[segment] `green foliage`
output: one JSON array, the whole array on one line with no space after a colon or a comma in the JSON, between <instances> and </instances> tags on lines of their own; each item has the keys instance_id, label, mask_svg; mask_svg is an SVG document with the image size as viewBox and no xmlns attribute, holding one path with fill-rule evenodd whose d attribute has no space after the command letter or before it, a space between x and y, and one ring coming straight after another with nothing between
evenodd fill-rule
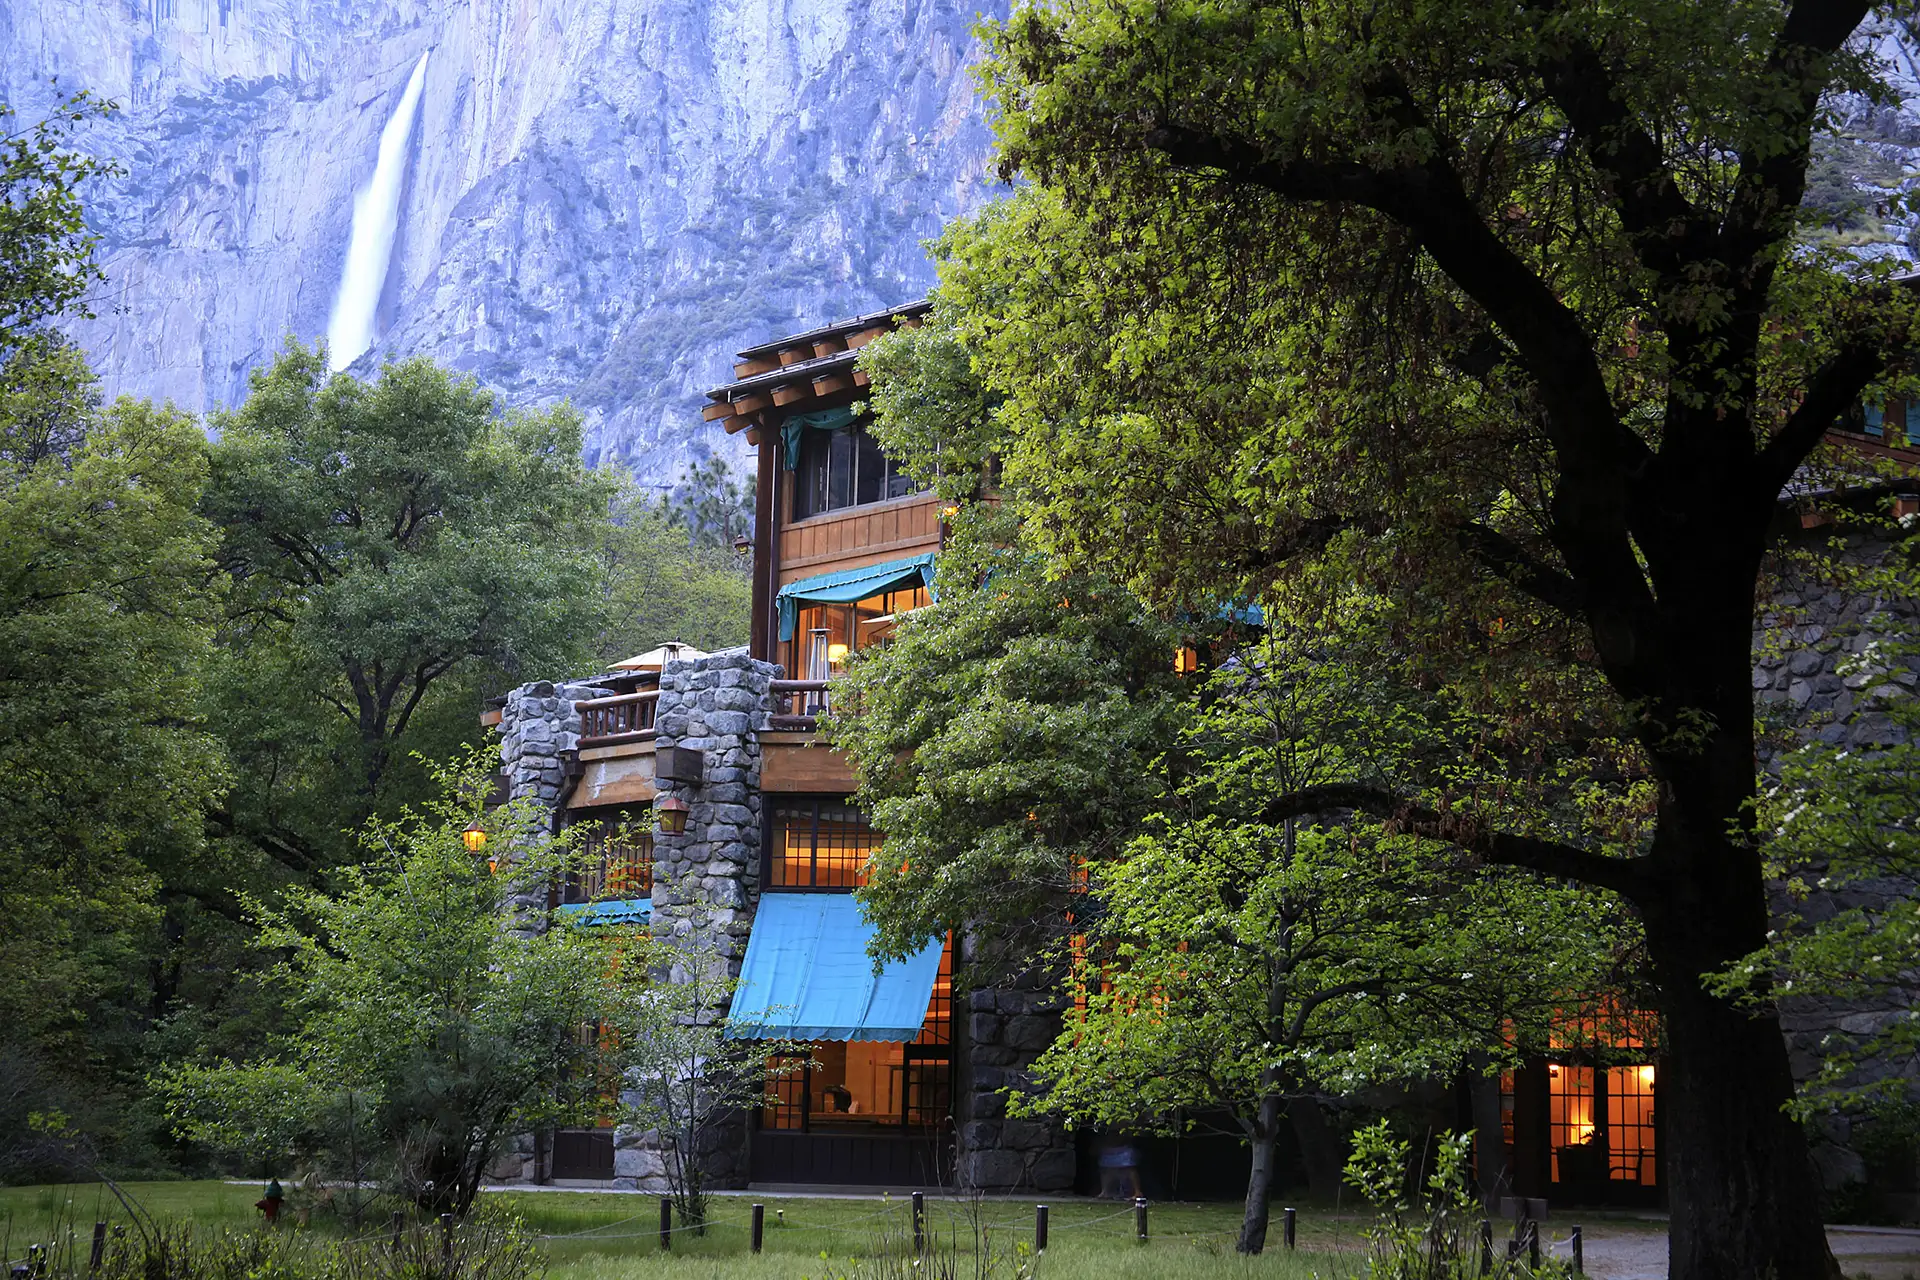
<instances>
[{"instance_id":1,"label":"green foliage","mask_svg":"<svg viewBox=\"0 0 1920 1280\"><path fill-rule=\"evenodd\" d=\"M1805 1117L1842 1107L1897 1112L1913 1104L1912 1085L1920 1055L1920 860L1920 702L1913 690L1911 668L1920 648L1896 626L1840 666L1842 678L1859 688L1860 716L1884 716L1884 743L1861 749L1815 739L1784 756L1776 780L1757 799L1757 825L1764 835L1769 874L1784 890L1792 907L1778 918L1767 944L1712 978L1716 988L1756 1003L1770 1003L1774 996L1830 1001L1844 1012L1822 1041L1818 1075L1804 1086L1795 1107Z\"/></svg>"},{"instance_id":2,"label":"green foliage","mask_svg":"<svg viewBox=\"0 0 1920 1280\"><path fill-rule=\"evenodd\" d=\"M709 922L685 935L647 934L633 940L628 960L603 1005L602 1018L613 1043L611 1055L620 1084L617 1103L624 1123L655 1138L680 1224L703 1236L710 1217L708 1156L740 1141L743 1116L767 1102L774 1082L807 1066L807 1046L754 1034L762 1029L733 1021L726 1013L737 983L719 946L718 924Z\"/></svg>"},{"instance_id":3,"label":"green foliage","mask_svg":"<svg viewBox=\"0 0 1920 1280\"><path fill-rule=\"evenodd\" d=\"M1149 617L1130 595L1091 575L1049 577L1036 558L1003 543L1012 526L992 507L962 511L940 564L938 603L905 619L888 646L850 662L839 712L825 727L860 772L859 803L887 837L885 866L872 867L859 897L879 928L878 945L885 954L902 955L965 921L989 928L1014 958L1031 949L1036 922L1056 920L1076 880L1076 864L1112 855L1168 789L1159 758L1176 734L1180 714L1171 659L1175 631ZM1041 923L1041 940L1053 936L1057 926Z\"/></svg>"},{"instance_id":4,"label":"green foliage","mask_svg":"<svg viewBox=\"0 0 1920 1280\"><path fill-rule=\"evenodd\" d=\"M0 948L0 1064L16 1086L0 1098L0 1129L27 1135L25 1108L66 1108L77 1131L103 1137L118 1092L92 1073L132 1052L145 999L145 967L160 951L158 889L198 874L202 812L224 781L220 752L196 713L201 675L209 656L221 585L211 566L214 532L195 510L208 474L204 439L184 415L125 400L103 409L90 373L72 348L49 340L11 349L0 406L0 773L8 799L8 820L0 830L0 913L7 921L7 945ZM0 1179L33 1173L0 1157ZM52 1154L46 1142L27 1142L24 1148Z\"/></svg>"},{"instance_id":5,"label":"green foliage","mask_svg":"<svg viewBox=\"0 0 1920 1280\"><path fill-rule=\"evenodd\" d=\"M487 761L477 754L462 769L441 771L442 797L395 820L372 819L361 836L367 862L340 870L338 894L290 888L277 905L252 904L262 927L258 945L283 957L270 978L284 987L294 1025L259 1061L168 1064L154 1078L184 1136L276 1164L297 1153L312 1158L326 1175L356 1181L375 1175L427 1212L467 1212L487 1167L518 1132L574 1120L598 1102L590 1045L579 1044L578 1029L596 1018L621 942L607 933L562 926L530 933L529 902L544 904L547 884L569 864L569 846L546 835L546 815L519 801L485 815L497 869L465 849L460 833L483 809Z\"/></svg>"},{"instance_id":6,"label":"green foliage","mask_svg":"<svg viewBox=\"0 0 1920 1280\"><path fill-rule=\"evenodd\" d=\"M448 1235L436 1224L413 1225L401 1235L397 1250L387 1236L342 1242L287 1228L276 1230L209 1230L192 1222L137 1216L131 1233L123 1229L108 1240L98 1268L89 1261L90 1243L70 1231L34 1259L35 1275L50 1280L75 1280L82 1276L104 1280L532 1280L547 1273L538 1245L517 1221L503 1214L484 1212L460 1224Z\"/></svg>"},{"instance_id":7,"label":"green foliage","mask_svg":"<svg viewBox=\"0 0 1920 1280\"><path fill-rule=\"evenodd\" d=\"M1170 803L1119 858L1093 868L1071 980L1076 1001L1060 1037L1033 1066L1038 1095L1012 1098L1014 1112L1048 1111L1123 1129L1168 1129L1193 1112L1227 1111L1266 1161L1286 1106L1512 1062L1526 1046L1546 1043L1548 1026L1571 995L1604 990L1634 950L1634 932L1608 898L1517 871L1477 868L1455 852L1356 814L1321 824L1262 816L1269 797L1307 787L1419 776L1429 760L1449 760L1466 726L1411 688L1394 686L1384 661L1295 636L1291 647L1271 637L1242 650L1211 679L1184 735L1185 776ZM1244 1249L1258 1251L1266 1225L1266 1187L1250 1186ZM1454 777L1456 787L1492 781Z\"/></svg>"},{"instance_id":8,"label":"green foliage","mask_svg":"<svg viewBox=\"0 0 1920 1280\"><path fill-rule=\"evenodd\" d=\"M1410 1142L1393 1134L1390 1122L1383 1119L1356 1132L1345 1176L1382 1214L1366 1233L1369 1249L1366 1272L1370 1280L1519 1280L1572 1280L1573 1268L1543 1253L1540 1267L1530 1266L1525 1249L1509 1257L1503 1241L1494 1251L1491 1266L1484 1266L1478 1234L1483 1212L1469 1181L1473 1142L1469 1134L1440 1133L1429 1148L1431 1168L1421 1180ZM1419 1194L1408 1193L1417 1184Z\"/></svg>"},{"instance_id":9,"label":"green foliage","mask_svg":"<svg viewBox=\"0 0 1920 1280\"><path fill-rule=\"evenodd\" d=\"M682 525L695 547L733 552L735 538L749 535L754 517L755 493L753 477L735 478L724 458L712 457L689 467L663 503L664 514Z\"/></svg>"},{"instance_id":10,"label":"green foliage","mask_svg":"<svg viewBox=\"0 0 1920 1280\"><path fill-rule=\"evenodd\" d=\"M73 149L73 141L84 125L111 112L112 105L84 91L60 97L47 117L25 128L12 128L15 111L0 103L0 360L14 361L21 347L46 342L46 326L66 315L88 315L87 292L105 279L94 259L99 236L86 225L79 188L89 179L119 173L117 164Z\"/></svg>"},{"instance_id":11,"label":"green foliage","mask_svg":"<svg viewBox=\"0 0 1920 1280\"><path fill-rule=\"evenodd\" d=\"M948 502L966 502L978 496L986 484L1004 434L992 417L1002 397L988 390L974 370L973 361L954 329L950 310L936 310L923 325L895 329L859 350L859 367L870 375L869 409L877 438L890 456L901 458L913 479L933 486Z\"/></svg>"},{"instance_id":12,"label":"green foliage","mask_svg":"<svg viewBox=\"0 0 1920 1280\"><path fill-rule=\"evenodd\" d=\"M563 674L585 664L598 619L593 553L600 537L612 483L583 469L579 418L563 407L543 414L501 412L490 394L421 359L387 367L372 384L326 372L323 352L294 344L272 365L254 374L246 403L211 419L219 434L205 510L222 531L220 562L233 579L223 666L214 699L241 781L230 800L229 827L303 875L347 854L338 837L385 801L422 793L424 778L404 776L400 796L386 797L390 774L412 749L439 757L473 733L480 691L520 676ZM460 738L427 742L420 731L441 699L457 699Z\"/></svg>"},{"instance_id":13,"label":"green foliage","mask_svg":"<svg viewBox=\"0 0 1920 1280\"><path fill-rule=\"evenodd\" d=\"M599 531L597 555L602 597L602 625L594 649L601 662L613 663L667 641L680 641L708 651L747 643L752 586L746 563L732 550L730 534L702 540L691 535L687 524L625 476L611 501L608 518ZM703 498L691 504L702 511L709 507ZM731 528L717 515L719 529Z\"/></svg>"}]
</instances>

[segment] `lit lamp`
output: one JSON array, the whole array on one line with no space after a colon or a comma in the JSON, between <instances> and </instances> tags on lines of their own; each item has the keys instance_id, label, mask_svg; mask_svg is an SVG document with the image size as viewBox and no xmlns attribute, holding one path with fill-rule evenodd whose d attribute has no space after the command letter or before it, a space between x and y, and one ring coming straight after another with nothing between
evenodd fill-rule
<instances>
[{"instance_id":1,"label":"lit lamp","mask_svg":"<svg viewBox=\"0 0 1920 1280\"><path fill-rule=\"evenodd\" d=\"M827 659L830 666L835 667L843 665L849 653L849 646L843 643L831 643L827 649Z\"/></svg>"},{"instance_id":2,"label":"lit lamp","mask_svg":"<svg viewBox=\"0 0 1920 1280\"><path fill-rule=\"evenodd\" d=\"M461 834L463 844L467 851L476 855L484 852L488 839L487 833L477 818L465 828Z\"/></svg>"},{"instance_id":3,"label":"lit lamp","mask_svg":"<svg viewBox=\"0 0 1920 1280\"><path fill-rule=\"evenodd\" d=\"M689 807L686 801L675 796L666 796L656 800L655 809L659 830L662 834L679 835L685 832Z\"/></svg>"}]
</instances>

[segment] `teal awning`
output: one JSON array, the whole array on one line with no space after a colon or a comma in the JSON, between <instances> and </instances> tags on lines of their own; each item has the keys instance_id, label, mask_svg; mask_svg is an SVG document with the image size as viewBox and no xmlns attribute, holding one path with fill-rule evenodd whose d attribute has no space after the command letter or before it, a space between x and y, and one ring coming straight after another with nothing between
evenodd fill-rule
<instances>
[{"instance_id":1,"label":"teal awning","mask_svg":"<svg viewBox=\"0 0 1920 1280\"><path fill-rule=\"evenodd\" d=\"M781 587L776 597L779 623L779 639L784 642L794 639L800 602L825 603L850 603L888 591L909 590L923 585L933 591L935 552L915 557L890 561L810 577Z\"/></svg>"},{"instance_id":2,"label":"teal awning","mask_svg":"<svg viewBox=\"0 0 1920 1280\"><path fill-rule=\"evenodd\" d=\"M851 405L817 412L790 415L782 422L783 455L785 468L790 471L796 470L804 431L809 429L822 430L834 430L848 425L854 420L855 410Z\"/></svg>"},{"instance_id":3,"label":"teal awning","mask_svg":"<svg viewBox=\"0 0 1920 1280\"><path fill-rule=\"evenodd\" d=\"M737 1038L909 1042L920 1034L940 965L942 943L936 940L908 959L887 964L876 974L867 947L875 932L849 893L763 893L752 926L738 986L733 997L728 1034Z\"/></svg>"},{"instance_id":4,"label":"teal awning","mask_svg":"<svg viewBox=\"0 0 1920 1280\"><path fill-rule=\"evenodd\" d=\"M651 919L651 898L606 900L587 903L563 904L556 909L558 914L584 926L624 924L647 924Z\"/></svg>"}]
</instances>

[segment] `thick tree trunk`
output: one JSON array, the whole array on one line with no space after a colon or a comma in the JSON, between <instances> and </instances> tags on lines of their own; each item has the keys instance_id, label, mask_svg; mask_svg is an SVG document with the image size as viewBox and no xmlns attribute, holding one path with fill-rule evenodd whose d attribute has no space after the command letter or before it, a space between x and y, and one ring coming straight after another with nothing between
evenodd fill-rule
<instances>
[{"instance_id":1,"label":"thick tree trunk","mask_svg":"<svg viewBox=\"0 0 1920 1280\"><path fill-rule=\"evenodd\" d=\"M1485 1073L1486 1055L1474 1055L1467 1078L1467 1085L1475 1134L1475 1182L1484 1202L1511 1191L1506 1166L1506 1146L1501 1117L1501 1090L1499 1078Z\"/></svg>"},{"instance_id":2,"label":"thick tree trunk","mask_svg":"<svg viewBox=\"0 0 1920 1280\"><path fill-rule=\"evenodd\" d=\"M1763 946L1770 922L1758 842L1745 835L1755 783L1751 690L1751 604L1738 594L1697 610L1668 629L1689 634L1692 643L1666 647L1677 659L1667 705L1700 709L1710 730L1688 750L1684 726L1664 755L1652 740L1662 787L1649 886L1636 896L1661 997L1665 1062L1657 1104L1667 1156L1671 1280L1742 1280L1768 1276L1838 1280L1841 1274L1827 1245L1818 1205L1818 1184L1803 1130L1785 1113L1796 1089L1778 1016L1707 993L1702 979ZM1743 566L1727 566L1719 576L1739 583ZM1701 580L1693 595L1708 599L1714 588Z\"/></svg>"},{"instance_id":3,"label":"thick tree trunk","mask_svg":"<svg viewBox=\"0 0 1920 1280\"><path fill-rule=\"evenodd\" d=\"M1276 1141L1284 1104L1276 1092L1270 1090L1259 1105L1251 1138L1252 1160L1246 1195L1241 1232L1236 1247L1239 1253L1253 1255L1263 1252L1269 1221L1269 1206L1274 1170Z\"/></svg>"}]
</instances>

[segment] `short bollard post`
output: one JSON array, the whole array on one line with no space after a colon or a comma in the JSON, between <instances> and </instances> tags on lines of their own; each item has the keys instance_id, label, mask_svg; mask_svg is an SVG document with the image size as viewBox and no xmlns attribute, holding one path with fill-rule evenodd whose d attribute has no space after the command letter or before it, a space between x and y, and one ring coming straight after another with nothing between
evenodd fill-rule
<instances>
[{"instance_id":1,"label":"short bollard post","mask_svg":"<svg viewBox=\"0 0 1920 1280\"><path fill-rule=\"evenodd\" d=\"M1044 1204L1038 1204L1035 1210L1035 1250L1036 1254L1044 1252L1047 1247L1048 1239L1048 1206Z\"/></svg>"},{"instance_id":2,"label":"short bollard post","mask_svg":"<svg viewBox=\"0 0 1920 1280\"><path fill-rule=\"evenodd\" d=\"M659 1237L660 1248L664 1251L671 1249L672 1213L672 1198L662 1196L660 1202Z\"/></svg>"},{"instance_id":3,"label":"short bollard post","mask_svg":"<svg viewBox=\"0 0 1920 1280\"><path fill-rule=\"evenodd\" d=\"M1148 1209L1148 1200L1144 1197L1136 1197L1134 1203L1136 1223L1136 1237L1138 1242L1145 1243L1149 1240Z\"/></svg>"},{"instance_id":4,"label":"short bollard post","mask_svg":"<svg viewBox=\"0 0 1920 1280\"><path fill-rule=\"evenodd\" d=\"M454 1214L444 1213L439 1217L442 1230L442 1249L443 1261L450 1267L453 1254Z\"/></svg>"},{"instance_id":5,"label":"short bollard post","mask_svg":"<svg viewBox=\"0 0 1920 1280\"><path fill-rule=\"evenodd\" d=\"M103 1221L96 1221L93 1227L89 1266L89 1270L98 1270L103 1261L104 1249L106 1239L107 1223Z\"/></svg>"},{"instance_id":6,"label":"short bollard post","mask_svg":"<svg viewBox=\"0 0 1920 1280\"><path fill-rule=\"evenodd\" d=\"M917 1257L925 1253L924 1216L924 1193L916 1191L911 1194L911 1203L914 1251Z\"/></svg>"},{"instance_id":7,"label":"short bollard post","mask_svg":"<svg viewBox=\"0 0 1920 1280\"><path fill-rule=\"evenodd\" d=\"M402 1246L405 1219L403 1211L393 1211L390 1217L391 1233L391 1248L393 1252L398 1253Z\"/></svg>"},{"instance_id":8,"label":"short bollard post","mask_svg":"<svg viewBox=\"0 0 1920 1280\"><path fill-rule=\"evenodd\" d=\"M751 1206L751 1253L759 1254L762 1250L764 1227L765 1205L756 1203Z\"/></svg>"},{"instance_id":9,"label":"short bollard post","mask_svg":"<svg viewBox=\"0 0 1920 1280\"><path fill-rule=\"evenodd\" d=\"M1492 1229L1490 1221L1484 1219L1480 1225L1481 1267L1482 1274L1490 1273L1493 1267Z\"/></svg>"},{"instance_id":10,"label":"short bollard post","mask_svg":"<svg viewBox=\"0 0 1920 1280\"><path fill-rule=\"evenodd\" d=\"M1573 1270L1577 1273L1584 1274L1583 1228L1577 1224L1570 1227L1570 1240Z\"/></svg>"},{"instance_id":11,"label":"short bollard post","mask_svg":"<svg viewBox=\"0 0 1920 1280\"><path fill-rule=\"evenodd\" d=\"M1292 1207L1288 1207L1283 1210L1283 1237L1285 1247L1289 1250L1295 1249L1297 1242L1297 1209Z\"/></svg>"},{"instance_id":12,"label":"short bollard post","mask_svg":"<svg viewBox=\"0 0 1920 1280\"><path fill-rule=\"evenodd\" d=\"M1529 1267L1537 1271L1541 1262L1541 1244L1539 1236L1539 1226L1537 1221L1529 1223L1528 1230L1528 1245Z\"/></svg>"}]
</instances>

